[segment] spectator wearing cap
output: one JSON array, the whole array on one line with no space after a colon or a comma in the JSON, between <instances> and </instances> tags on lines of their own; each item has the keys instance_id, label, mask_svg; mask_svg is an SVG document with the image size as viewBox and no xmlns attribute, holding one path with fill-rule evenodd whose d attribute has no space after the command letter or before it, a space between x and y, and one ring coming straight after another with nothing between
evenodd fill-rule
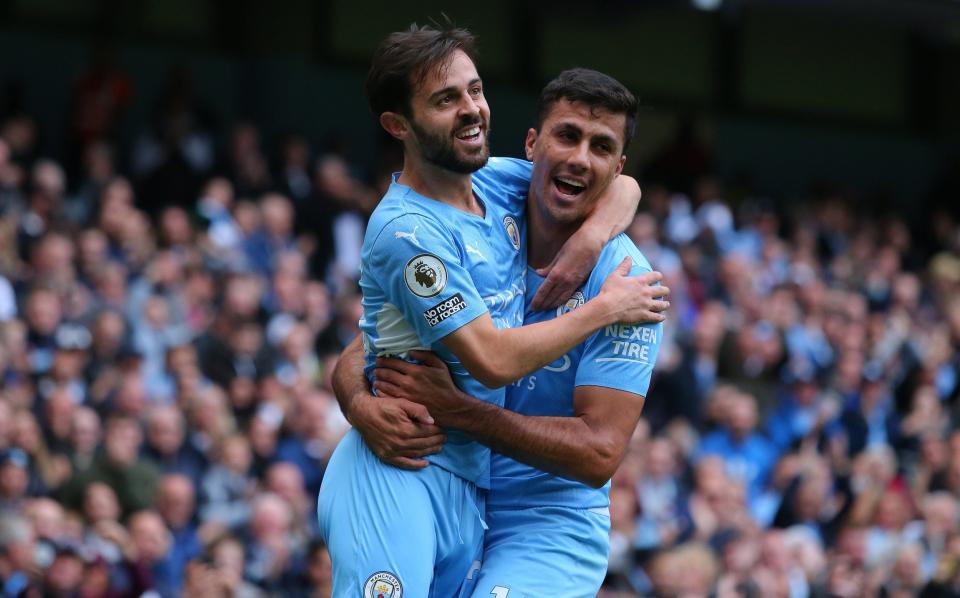
<instances>
[{"instance_id":1,"label":"spectator wearing cap","mask_svg":"<svg viewBox=\"0 0 960 598\"><path fill-rule=\"evenodd\" d=\"M64 323L57 328L54 336L55 346L51 367L46 375L38 381L37 389L42 398L48 398L59 389L63 389L71 395L74 403L79 404L85 403L87 399L87 385L83 377L83 373L88 361L88 350L91 345L91 334L85 326L78 324Z\"/></svg>"}]
</instances>

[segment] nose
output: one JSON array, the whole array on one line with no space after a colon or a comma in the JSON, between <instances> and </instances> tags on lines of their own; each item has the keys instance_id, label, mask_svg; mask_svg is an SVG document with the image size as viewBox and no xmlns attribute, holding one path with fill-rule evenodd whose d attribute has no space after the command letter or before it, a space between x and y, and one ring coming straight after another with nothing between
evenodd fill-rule
<instances>
[{"instance_id":1,"label":"nose","mask_svg":"<svg viewBox=\"0 0 960 598\"><path fill-rule=\"evenodd\" d=\"M473 98L469 93L463 93L463 99L460 104L461 116L473 115L471 116L478 116L481 111L480 105L477 99Z\"/></svg>"},{"instance_id":2,"label":"nose","mask_svg":"<svg viewBox=\"0 0 960 598\"><path fill-rule=\"evenodd\" d=\"M586 171L589 166L589 143L585 141L577 144L571 151L567 160L567 164L570 169L578 173Z\"/></svg>"}]
</instances>

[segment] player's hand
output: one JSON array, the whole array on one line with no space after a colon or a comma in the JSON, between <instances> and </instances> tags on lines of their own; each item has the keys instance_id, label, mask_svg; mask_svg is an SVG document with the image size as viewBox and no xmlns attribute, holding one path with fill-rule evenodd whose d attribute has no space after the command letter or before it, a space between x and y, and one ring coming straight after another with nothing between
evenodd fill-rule
<instances>
[{"instance_id":1,"label":"player's hand","mask_svg":"<svg viewBox=\"0 0 960 598\"><path fill-rule=\"evenodd\" d=\"M546 267L538 269L536 273L546 278L532 300L531 309L537 311L555 308L568 300L587 279L596 263L604 244L608 240L595 238L587 227L582 227L567 240L551 263Z\"/></svg>"},{"instance_id":2,"label":"player's hand","mask_svg":"<svg viewBox=\"0 0 960 598\"><path fill-rule=\"evenodd\" d=\"M425 407L405 399L388 396L359 395L353 398L351 410L351 421L360 433L367 445L375 455L387 464L404 469L422 469L430 463L423 458L441 451L446 438Z\"/></svg>"},{"instance_id":3,"label":"player's hand","mask_svg":"<svg viewBox=\"0 0 960 598\"><path fill-rule=\"evenodd\" d=\"M374 372L374 387L378 392L415 401L424 406L443 426L447 415L461 405L461 392L455 385L445 362L431 352L423 351L412 351L408 354L422 363L416 364L400 359L392 358L378 358Z\"/></svg>"},{"instance_id":4,"label":"player's hand","mask_svg":"<svg viewBox=\"0 0 960 598\"><path fill-rule=\"evenodd\" d=\"M629 276L632 260L628 255L620 264L615 271L608 276L598 297L606 296L612 311L612 321L639 323L656 323L665 320L664 312L669 308L670 304L665 298L670 295L669 287L654 284L664 279L662 273L655 271L635 276Z\"/></svg>"}]
</instances>

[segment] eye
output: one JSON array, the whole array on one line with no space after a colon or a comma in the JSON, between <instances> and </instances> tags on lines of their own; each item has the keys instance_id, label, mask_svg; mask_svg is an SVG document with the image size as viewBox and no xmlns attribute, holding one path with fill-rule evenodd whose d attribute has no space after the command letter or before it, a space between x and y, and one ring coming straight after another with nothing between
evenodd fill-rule
<instances>
[{"instance_id":1,"label":"eye","mask_svg":"<svg viewBox=\"0 0 960 598\"><path fill-rule=\"evenodd\" d=\"M597 151L601 153L606 154L611 153L612 149L610 145L606 143L599 143L594 145Z\"/></svg>"},{"instance_id":2,"label":"eye","mask_svg":"<svg viewBox=\"0 0 960 598\"><path fill-rule=\"evenodd\" d=\"M470 89L470 93L475 97L482 95L482 87L480 86L474 86L474 87Z\"/></svg>"},{"instance_id":3,"label":"eye","mask_svg":"<svg viewBox=\"0 0 960 598\"><path fill-rule=\"evenodd\" d=\"M438 104L441 105L446 105L450 104L453 100L453 96L449 94L443 96L438 100Z\"/></svg>"}]
</instances>

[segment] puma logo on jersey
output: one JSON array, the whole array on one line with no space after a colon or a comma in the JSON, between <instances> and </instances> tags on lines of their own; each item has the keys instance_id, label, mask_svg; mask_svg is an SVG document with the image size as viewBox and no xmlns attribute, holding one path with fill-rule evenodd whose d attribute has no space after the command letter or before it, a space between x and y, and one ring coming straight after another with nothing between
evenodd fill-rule
<instances>
[{"instance_id":1,"label":"puma logo on jersey","mask_svg":"<svg viewBox=\"0 0 960 598\"><path fill-rule=\"evenodd\" d=\"M466 250L467 254L474 254L478 256L481 260L486 261L485 256L481 253L479 249L470 245L469 243L465 243Z\"/></svg>"},{"instance_id":2,"label":"puma logo on jersey","mask_svg":"<svg viewBox=\"0 0 960 598\"><path fill-rule=\"evenodd\" d=\"M417 224L412 232L397 231L396 230L394 234L396 239L408 239L419 245L419 242L416 236L416 232L419 227Z\"/></svg>"}]
</instances>

